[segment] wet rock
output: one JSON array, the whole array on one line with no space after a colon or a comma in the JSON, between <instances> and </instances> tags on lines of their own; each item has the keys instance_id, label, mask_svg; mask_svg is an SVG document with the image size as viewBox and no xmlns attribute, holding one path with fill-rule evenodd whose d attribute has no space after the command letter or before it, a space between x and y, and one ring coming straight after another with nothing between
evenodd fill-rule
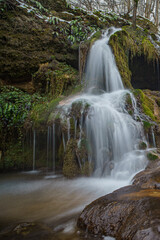
<instances>
[{"instance_id":1,"label":"wet rock","mask_svg":"<svg viewBox=\"0 0 160 240\"><path fill-rule=\"evenodd\" d=\"M140 141L139 148L141 150L143 150L147 148L147 144L146 143L142 141L141 143Z\"/></svg>"},{"instance_id":2,"label":"wet rock","mask_svg":"<svg viewBox=\"0 0 160 240\"><path fill-rule=\"evenodd\" d=\"M151 151L147 154L147 158L151 161L157 160L159 158L159 154L158 154L153 151Z\"/></svg>"},{"instance_id":3,"label":"wet rock","mask_svg":"<svg viewBox=\"0 0 160 240\"><path fill-rule=\"evenodd\" d=\"M52 229L47 226L47 225L40 223L26 222L28 223L21 223L9 230L4 232L5 233L0 233L0 239L13 240L42 240L44 239L49 240L54 238L50 238L53 236L53 232Z\"/></svg>"},{"instance_id":4,"label":"wet rock","mask_svg":"<svg viewBox=\"0 0 160 240\"><path fill-rule=\"evenodd\" d=\"M160 161L158 160L153 161L148 164L147 168L143 171L142 171L135 176L133 180L133 185L140 186L138 187L145 188L160 189Z\"/></svg>"},{"instance_id":5,"label":"wet rock","mask_svg":"<svg viewBox=\"0 0 160 240\"><path fill-rule=\"evenodd\" d=\"M75 150L77 145L76 141L73 140L75 139L72 139L68 141L65 155L64 159L63 168L63 172L64 176L71 178L78 176L80 173L79 167L76 160Z\"/></svg>"},{"instance_id":6,"label":"wet rock","mask_svg":"<svg viewBox=\"0 0 160 240\"><path fill-rule=\"evenodd\" d=\"M129 186L124 187L111 193L96 200L86 207L80 215L77 223L78 227L94 235L107 236L115 237L118 240L131 240L129 239L138 240L145 240L160 239L160 203L159 205L160 197L160 163L159 159L154 161L150 161L146 169L142 171L135 176L133 180L133 184Z\"/></svg>"},{"instance_id":7,"label":"wet rock","mask_svg":"<svg viewBox=\"0 0 160 240\"><path fill-rule=\"evenodd\" d=\"M84 209L80 216L78 220L78 227L79 227L93 234L108 236L108 235L114 237L118 240L123 239L123 240L136 239L134 240L141 239L159 239L160 237L159 229L160 221L160 207L159 203L160 199L160 190L150 189L143 189L138 186L127 186L116 191L112 193L100 198L93 202Z\"/></svg>"}]
</instances>

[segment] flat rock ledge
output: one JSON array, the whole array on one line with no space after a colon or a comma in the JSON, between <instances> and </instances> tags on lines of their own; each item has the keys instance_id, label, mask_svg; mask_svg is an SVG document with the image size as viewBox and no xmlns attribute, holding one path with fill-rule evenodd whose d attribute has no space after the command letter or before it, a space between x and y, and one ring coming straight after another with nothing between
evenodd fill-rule
<instances>
[{"instance_id":1,"label":"flat rock ledge","mask_svg":"<svg viewBox=\"0 0 160 240\"><path fill-rule=\"evenodd\" d=\"M124 187L113 192L96 200L87 206L80 215L78 219L77 226L83 230L95 235L104 236L110 236L116 238L116 240L160 240L160 172L160 161L155 161L150 163L146 169L135 176L132 185Z\"/></svg>"}]
</instances>

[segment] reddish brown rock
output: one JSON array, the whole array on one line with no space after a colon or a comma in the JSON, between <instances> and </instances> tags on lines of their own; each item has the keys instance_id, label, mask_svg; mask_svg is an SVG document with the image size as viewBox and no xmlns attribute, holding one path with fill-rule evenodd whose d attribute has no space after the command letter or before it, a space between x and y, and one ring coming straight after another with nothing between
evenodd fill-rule
<instances>
[{"instance_id":1,"label":"reddish brown rock","mask_svg":"<svg viewBox=\"0 0 160 240\"><path fill-rule=\"evenodd\" d=\"M147 240L160 239L160 190L156 189L142 189L137 186L127 186L116 191L103 197L102 197L88 205L81 214L78 220L78 227L88 231L89 233L114 237L118 240L128 240L132 239L137 240Z\"/></svg>"},{"instance_id":2,"label":"reddish brown rock","mask_svg":"<svg viewBox=\"0 0 160 240\"><path fill-rule=\"evenodd\" d=\"M81 214L78 220L78 225L81 229L86 230L90 233L95 234L115 237L118 240L131 240L129 239L138 240L156 240L160 239L160 172L160 161L156 160L149 163L146 169L142 171L135 176L133 180L133 185L128 186L115 191L112 193L98 199L87 206Z\"/></svg>"}]
</instances>

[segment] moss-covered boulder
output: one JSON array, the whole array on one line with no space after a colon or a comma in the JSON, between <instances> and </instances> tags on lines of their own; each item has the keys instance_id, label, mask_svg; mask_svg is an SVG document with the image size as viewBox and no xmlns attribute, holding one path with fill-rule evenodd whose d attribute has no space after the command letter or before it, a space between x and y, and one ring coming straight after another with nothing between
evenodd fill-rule
<instances>
[{"instance_id":1,"label":"moss-covered boulder","mask_svg":"<svg viewBox=\"0 0 160 240\"><path fill-rule=\"evenodd\" d=\"M70 66L63 63L59 63L58 61L54 60L53 61L49 63L41 64L38 71L37 72L33 74L33 78L32 78L35 89L41 93L47 93L45 94L51 93L49 94L55 97L62 95L70 86L70 88L74 86L78 81L78 75L77 71Z\"/></svg>"}]
</instances>

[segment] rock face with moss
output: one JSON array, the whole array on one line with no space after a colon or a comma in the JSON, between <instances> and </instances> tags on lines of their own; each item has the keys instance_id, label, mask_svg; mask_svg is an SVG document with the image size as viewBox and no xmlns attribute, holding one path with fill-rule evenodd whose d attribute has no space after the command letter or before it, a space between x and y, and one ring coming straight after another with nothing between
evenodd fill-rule
<instances>
[{"instance_id":1,"label":"rock face with moss","mask_svg":"<svg viewBox=\"0 0 160 240\"><path fill-rule=\"evenodd\" d=\"M34 87L37 91L43 94L49 94L52 96L57 97L61 95L70 88L73 88L78 81L78 75L77 71L70 66L67 65L63 63L59 63L58 61L54 60L52 62L48 63L41 64L37 72L33 74L33 79L32 77Z\"/></svg>"},{"instance_id":2,"label":"rock face with moss","mask_svg":"<svg viewBox=\"0 0 160 240\"><path fill-rule=\"evenodd\" d=\"M50 1L41 1L46 7L45 9L41 3L37 4L37 1L29 1L25 3L28 4L28 8L22 8L20 4L15 0L11 0L9 7L8 4L2 13L1 11L0 38L1 46L0 50L1 54L0 67L2 70L0 76L4 83L19 84L17 83L27 82L31 81L32 75L38 68L39 64L47 62L51 62L54 57L61 61L65 62L65 61L78 68L78 63L77 50L72 50L67 38L65 38L63 34L54 34L54 32L57 32L57 26L55 22L51 24L48 18L48 22L43 19L45 16L49 18L49 13L47 8L55 10L55 15L59 15L57 11L63 11L67 9L66 2L64 1L54 1L54 3ZM59 30L66 27L67 23L65 22L59 22L58 26ZM30 7L34 7L36 11L29 11ZM38 18L40 14L42 17ZM3 0L1 4L3 4Z\"/></svg>"},{"instance_id":3,"label":"rock face with moss","mask_svg":"<svg viewBox=\"0 0 160 240\"><path fill-rule=\"evenodd\" d=\"M84 129L84 125L85 119L89 111L89 105L82 101L78 101L72 103L69 108L67 107L68 111L65 111L65 104L63 107L59 107L55 113L55 114L50 116L50 122L52 117L52 122L59 126L59 134L60 144L57 146L58 150L58 157L57 161L62 162L63 174L67 177L71 178L79 176L90 176L93 172L93 163L89 162L89 143ZM64 104L62 100L59 105ZM68 101L72 101L69 98Z\"/></svg>"},{"instance_id":4,"label":"rock face with moss","mask_svg":"<svg viewBox=\"0 0 160 240\"><path fill-rule=\"evenodd\" d=\"M125 86L128 88L138 88L154 90L159 90L159 80L158 74L160 66L159 61L158 61L160 57L158 49L157 50L152 42L152 39L148 37L149 31L143 31L138 27L135 32L131 27L126 26L122 27L122 31L117 32L111 36L109 43L113 50L118 68L119 68L120 73Z\"/></svg>"}]
</instances>

